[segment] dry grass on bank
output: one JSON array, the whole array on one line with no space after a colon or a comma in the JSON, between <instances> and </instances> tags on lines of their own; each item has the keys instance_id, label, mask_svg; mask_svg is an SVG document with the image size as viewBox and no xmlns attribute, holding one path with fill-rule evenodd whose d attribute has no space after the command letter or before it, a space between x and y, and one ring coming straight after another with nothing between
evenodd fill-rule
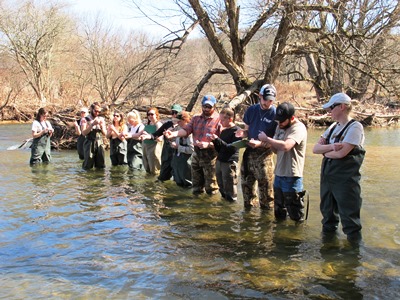
<instances>
[{"instance_id":1,"label":"dry grass on bank","mask_svg":"<svg viewBox=\"0 0 400 300\"><path fill-rule=\"evenodd\" d=\"M323 103L319 102L313 89L310 83L297 81L288 83L278 82L275 85L277 89L277 104L283 102L287 101L293 104L297 109L296 114L301 120L311 126L325 126L327 122L323 121L320 125L312 119L325 118L326 114L321 108ZM45 106L53 115L60 114L73 118L78 116L78 110L83 106L89 106L92 102L80 100L57 99L49 103L42 103L32 104L33 100L20 100L15 101L12 105L3 108L0 112L0 120L2 123L7 122L31 122L39 108ZM375 126L397 125L399 120L397 116L400 115L399 109L394 109L382 104L369 103L365 102L356 102L353 110L361 115L356 119L361 120L370 116L383 116L388 115L389 119L385 119L374 118L370 125ZM158 99L143 99L139 109L144 113L146 109L152 104L160 108L160 112L163 118L168 116L170 106L173 101L166 98ZM214 96L229 94L229 98L236 96L232 92L227 93L221 91ZM201 111L199 102L197 103L192 113L194 114ZM132 105L126 106L126 112L132 109ZM187 103L179 103L185 107ZM247 108L243 105L243 112ZM229 101L227 98L223 101Z\"/></svg>"}]
</instances>

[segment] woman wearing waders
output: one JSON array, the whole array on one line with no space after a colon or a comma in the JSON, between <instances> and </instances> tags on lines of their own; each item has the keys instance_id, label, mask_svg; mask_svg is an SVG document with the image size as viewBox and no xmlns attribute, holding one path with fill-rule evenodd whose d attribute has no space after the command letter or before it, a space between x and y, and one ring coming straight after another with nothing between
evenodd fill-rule
<instances>
[{"instance_id":1,"label":"woman wearing waders","mask_svg":"<svg viewBox=\"0 0 400 300\"><path fill-rule=\"evenodd\" d=\"M80 118L74 122L75 132L77 136L78 134L77 145L77 150L79 158L79 159L83 160L84 158L84 153L83 146L85 138L82 134L81 129L81 120L85 118L88 114L89 112L87 108L86 107L82 107L80 111Z\"/></svg>"},{"instance_id":2,"label":"woman wearing waders","mask_svg":"<svg viewBox=\"0 0 400 300\"><path fill-rule=\"evenodd\" d=\"M31 148L31 154L30 163L31 165L43 162L51 162L51 148L50 139L54 131L49 121L46 120L48 113L45 108L40 108L34 121L32 125L32 134L33 140Z\"/></svg>"},{"instance_id":3,"label":"woman wearing waders","mask_svg":"<svg viewBox=\"0 0 400 300\"><path fill-rule=\"evenodd\" d=\"M104 118L99 116L101 108L98 102L94 102L90 107L90 113L88 116L81 120L81 133L85 136L84 147L84 160L82 165L83 169L100 168L105 168L105 152L103 144L103 135L107 134L106 124Z\"/></svg>"},{"instance_id":4,"label":"woman wearing waders","mask_svg":"<svg viewBox=\"0 0 400 300\"><path fill-rule=\"evenodd\" d=\"M110 140L110 156L111 162L113 166L119 165L123 165L127 164L127 142L125 138L127 131L127 126L125 125L124 116L122 112L115 111L113 115L113 119L112 123L108 127L107 136Z\"/></svg>"},{"instance_id":5,"label":"woman wearing waders","mask_svg":"<svg viewBox=\"0 0 400 300\"><path fill-rule=\"evenodd\" d=\"M323 108L330 112L331 116L336 122L331 125L324 133L313 149L313 153L323 155L321 170L320 187L320 195L321 199L320 208L323 217L322 221L324 237L334 234L338 227L339 217L342 224L343 232L347 235L347 239L351 242L358 242L362 239L361 230L360 212L362 203L360 181L360 168L364 159L365 151L363 148L364 140L364 132L362 124L350 118L351 104L351 98L343 93L339 93L332 96L328 103L324 104Z\"/></svg>"}]
</instances>

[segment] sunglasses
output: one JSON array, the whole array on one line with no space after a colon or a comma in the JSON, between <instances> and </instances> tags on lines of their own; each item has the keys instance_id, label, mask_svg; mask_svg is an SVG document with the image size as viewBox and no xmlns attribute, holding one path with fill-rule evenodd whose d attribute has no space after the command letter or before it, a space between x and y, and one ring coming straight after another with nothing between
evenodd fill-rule
<instances>
[{"instance_id":1,"label":"sunglasses","mask_svg":"<svg viewBox=\"0 0 400 300\"><path fill-rule=\"evenodd\" d=\"M94 110L94 112L99 113L102 111L100 110Z\"/></svg>"},{"instance_id":2,"label":"sunglasses","mask_svg":"<svg viewBox=\"0 0 400 300\"><path fill-rule=\"evenodd\" d=\"M329 108L331 110L332 110L336 107L341 105L341 103L336 103L332 104Z\"/></svg>"},{"instance_id":3,"label":"sunglasses","mask_svg":"<svg viewBox=\"0 0 400 300\"><path fill-rule=\"evenodd\" d=\"M154 113L147 113L147 116L154 116Z\"/></svg>"},{"instance_id":4,"label":"sunglasses","mask_svg":"<svg viewBox=\"0 0 400 300\"><path fill-rule=\"evenodd\" d=\"M172 115L177 114L179 113L175 110L172 110L171 113Z\"/></svg>"},{"instance_id":5,"label":"sunglasses","mask_svg":"<svg viewBox=\"0 0 400 300\"><path fill-rule=\"evenodd\" d=\"M212 109L212 106L208 105L203 105L202 107L205 109Z\"/></svg>"},{"instance_id":6,"label":"sunglasses","mask_svg":"<svg viewBox=\"0 0 400 300\"><path fill-rule=\"evenodd\" d=\"M120 115L118 114L114 114L114 117L120 117Z\"/></svg>"}]
</instances>

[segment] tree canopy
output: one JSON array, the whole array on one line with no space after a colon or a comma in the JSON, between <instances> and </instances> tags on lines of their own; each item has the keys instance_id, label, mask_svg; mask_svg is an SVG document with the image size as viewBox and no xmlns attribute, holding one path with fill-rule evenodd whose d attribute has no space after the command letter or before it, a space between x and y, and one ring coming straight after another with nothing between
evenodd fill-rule
<instances>
[{"instance_id":1,"label":"tree canopy","mask_svg":"<svg viewBox=\"0 0 400 300\"><path fill-rule=\"evenodd\" d=\"M19 99L23 103L65 103L66 98L73 105L85 105L94 100L113 105L123 105L130 107L143 103L152 104L156 101L164 105L178 100L192 110L198 98L206 93L225 93L237 95L229 104L233 107L244 101L252 102L257 99L254 93L265 83L302 81L310 83L318 99L322 100L339 91L344 91L354 98L375 101L399 97L398 87L400 70L399 57L399 2L386 0L310 0L306 1L232 0L164 0L162 6L151 6L151 2L143 0L128 0L132 13L139 14L164 30L173 23L167 35L158 39L140 32L119 30L99 17L92 22L72 16L61 3L54 2L42 4L29 0L7 5L0 1L1 18L0 22L1 106Z\"/></svg>"},{"instance_id":2,"label":"tree canopy","mask_svg":"<svg viewBox=\"0 0 400 300\"><path fill-rule=\"evenodd\" d=\"M170 45L171 51L179 52L194 26L200 26L203 34L209 42L221 65L229 72L238 94L248 89L253 90L266 82L273 83L283 75L291 75L292 80L307 80L313 84L317 96L321 99L339 91L345 91L354 97L363 97L371 83L377 87L383 88L389 93L396 93L394 82L400 67L387 62L398 57L391 46L396 40L400 14L398 1L367 0L329 1L266 1L210 0L206 1L194 0L170 0L176 9L170 9L171 15L181 14L182 29L171 29L171 34L163 43L163 47ZM246 61L249 44L258 42L264 33L272 40L272 46L263 48L265 61L260 61L258 72L250 73ZM139 10L147 17L160 23L159 18L166 17L164 13L157 14L157 9L144 6L133 1L135 9ZM180 32L181 43L176 47ZM150 17L147 10L154 12Z\"/></svg>"}]
</instances>

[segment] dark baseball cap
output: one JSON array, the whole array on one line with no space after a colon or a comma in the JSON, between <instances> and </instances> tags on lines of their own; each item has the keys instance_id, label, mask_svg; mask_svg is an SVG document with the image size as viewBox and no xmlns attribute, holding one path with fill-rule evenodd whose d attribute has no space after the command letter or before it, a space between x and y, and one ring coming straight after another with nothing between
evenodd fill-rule
<instances>
[{"instance_id":1,"label":"dark baseball cap","mask_svg":"<svg viewBox=\"0 0 400 300\"><path fill-rule=\"evenodd\" d=\"M276 113L275 120L281 122L285 121L285 120L289 119L293 116L295 112L295 108L294 107L291 103L287 102L282 102L284 103L279 104L277 108L276 109Z\"/></svg>"}]
</instances>

